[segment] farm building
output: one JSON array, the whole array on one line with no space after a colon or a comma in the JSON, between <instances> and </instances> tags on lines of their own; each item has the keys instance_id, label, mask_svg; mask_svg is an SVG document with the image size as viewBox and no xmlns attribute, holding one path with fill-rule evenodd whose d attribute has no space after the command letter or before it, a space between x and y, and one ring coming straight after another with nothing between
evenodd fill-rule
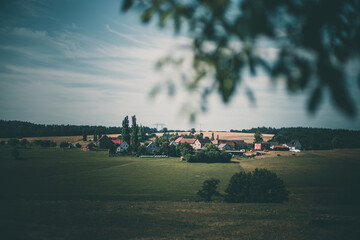
<instances>
[{"instance_id":1,"label":"farm building","mask_svg":"<svg viewBox=\"0 0 360 240\"><path fill-rule=\"evenodd\" d=\"M233 156L241 156L245 153L245 149L241 149L243 150L226 150L224 151L232 155Z\"/></svg>"},{"instance_id":2,"label":"farm building","mask_svg":"<svg viewBox=\"0 0 360 240\"><path fill-rule=\"evenodd\" d=\"M289 151L289 147L281 145L274 145L270 147L271 150L280 151Z\"/></svg>"},{"instance_id":3,"label":"farm building","mask_svg":"<svg viewBox=\"0 0 360 240\"><path fill-rule=\"evenodd\" d=\"M234 141L236 148L240 148L238 149L245 147L246 145L245 141L243 140L232 140L233 143Z\"/></svg>"},{"instance_id":4,"label":"farm building","mask_svg":"<svg viewBox=\"0 0 360 240\"><path fill-rule=\"evenodd\" d=\"M222 144L218 145L218 148L221 150L233 150L233 148L229 145L225 143L220 143Z\"/></svg>"},{"instance_id":5,"label":"farm building","mask_svg":"<svg viewBox=\"0 0 360 240\"><path fill-rule=\"evenodd\" d=\"M97 141L96 146L100 148L109 148L112 144L113 146L113 143L111 139L105 135L104 135Z\"/></svg>"}]
</instances>

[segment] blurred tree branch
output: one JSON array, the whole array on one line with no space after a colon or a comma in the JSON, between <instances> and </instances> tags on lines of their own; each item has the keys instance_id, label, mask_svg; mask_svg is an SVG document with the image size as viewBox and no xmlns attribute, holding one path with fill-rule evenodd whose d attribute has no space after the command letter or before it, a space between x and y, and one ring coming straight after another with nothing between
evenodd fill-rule
<instances>
[{"instance_id":1,"label":"blurred tree branch","mask_svg":"<svg viewBox=\"0 0 360 240\"><path fill-rule=\"evenodd\" d=\"M177 0L124 0L121 7L122 12L133 8L139 10L142 22L146 23L157 17L160 29L172 22L175 33L186 32L192 39L192 50L193 54L192 67L195 71L196 75L193 81L189 84L190 88L196 88L212 74L213 83L202 88L202 97L205 102L208 95L215 90L219 92L224 102L228 102L234 94L237 87L243 79L244 70L249 70L254 76L260 69L264 71L274 80L281 78L286 79L288 92L298 92L306 89L310 90L308 105L309 112L316 112L321 101L324 91L329 91L333 103L346 115L350 117L356 116L356 105L359 101L355 101L349 93L348 77L345 69L351 60L359 60L360 50L360 0L240 0L236 1L224 0L195 0L191 1ZM270 59L263 56L258 45L263 38L270 42L280 50L275 59ZM158 67L165 66L167 62L181 64L182 61L169 60L159 62ZM356 66L355 70L360 84L360 67ZM253 98L252 92L247 88L249 97Z\"/></svg>"}]
</instances>

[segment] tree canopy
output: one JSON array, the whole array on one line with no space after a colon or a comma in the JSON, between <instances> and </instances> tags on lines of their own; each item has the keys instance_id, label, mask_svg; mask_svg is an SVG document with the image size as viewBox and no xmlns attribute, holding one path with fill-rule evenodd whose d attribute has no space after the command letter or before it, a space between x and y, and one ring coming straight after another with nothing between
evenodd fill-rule
<instances>
[{"instance_id":1,"label":"tree canopy","mask_svg":"<svg viewBox=\"0 0 360 240\"><path fill-rule=\"evenodd\" d=\"M122 11L133 9L139 9L142 22L147 23L156 17L161 28L172 22L175 33L185 33L192 38L191 50L193 54L192 65L195 75L187 84L190 91L195 90L202 95L204 102L201 109L206 109L206 99L209 94L217 91L221 96L224 102L228 102L234 94L241 83L250 99L255 99L252 91L244 81L250 81L243 76L247 71L254 75L260 71L265 71L272 80L284 79L289 92L299 92L309 95L307 106L309 112L316 112L325 94L329 94L334 105L347 116L352 117L356 116L356 102L349 89L355 87L357 78L359 88L360 84L359 57L360 53L360 0L354 0L235 0L221 0L217 1L205 0L192 1L170 0L124 0L121 7ZM169 64L181 65L183 59L167 59L158 62L158 66ZM275 57L266 56L263 51L265 44L277 50Z\"/></svg>"}]
</instances>

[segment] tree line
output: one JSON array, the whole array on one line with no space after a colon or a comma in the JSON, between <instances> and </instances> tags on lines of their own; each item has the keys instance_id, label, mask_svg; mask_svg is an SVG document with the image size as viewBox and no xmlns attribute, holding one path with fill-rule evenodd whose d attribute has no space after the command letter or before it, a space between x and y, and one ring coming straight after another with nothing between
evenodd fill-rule
<instances>
[{"instance_id":1,"label":"tree line","mask_svg":"<svg viewBox=\"0 0 360 240\"><path fill-rule=\"evenodd\" d=\"M28 122L22 121L12 121L0 120L0 138L12 138L35 137L62 136L69 136L90 135L94 135L115 134L123 132L121 127L92 126L86 125L68 125L46 124L36 124ZM149 134L157 132L157 129L144 126L142 126L142 131Z\"/></svg>"},{"instance_id":2,"label":"tree line","mask_svg":"<svg viewBox=\"0 0 360 240\"><path fill-rule=\"evenodd\" d=\"M292 140L299 140L303 147L308 150L322 150L338 148L356 148L360 147L360 131L340 129L336 129L301 127L273 128L269 127L259 127L257 128L246 129L240 130L230 130L230 132L256 133L269 134L275 134L273 138L268 141L273 142L284 143L288 143Z\"/></svg>"},{"instance_id":3,"label":"tree line","mask_svg":"<svg viewBox=\"0 0 360 240\"><path fill-rule=\"evenodd\" d=\"M324 150L328 149L341 148L360 148L360 131L356 131L340 129L333 129L311 128L307 128L299 127L297 128L285 128L279 129L275 135L270 141L275 141L281 143L287 143L294 139L299 140L302 145L304 149L311 150L318 150L322 149Z\"/></svg>"}]
</instances>

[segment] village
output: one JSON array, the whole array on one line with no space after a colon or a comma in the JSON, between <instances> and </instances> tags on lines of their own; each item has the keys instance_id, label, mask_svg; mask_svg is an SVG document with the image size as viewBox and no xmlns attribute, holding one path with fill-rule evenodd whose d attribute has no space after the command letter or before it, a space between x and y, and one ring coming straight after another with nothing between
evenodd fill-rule
<instances>
[{"instance_id":1,"label":"village","mask_svg":"<svg viewBox=\"0 0 360 240\"><path fill-rule=\"evenodd\" d=\"M277 142L270 142L262 141L251 144L247 143L243 140L212 139L212 140L207 137L203 138L187 138L180 136L168 143L168 147L176 148L180 144L188 144L192 147L194 152L204 150L207 145L214 145L220 150L229 154L233 157L238 156L252 157L256 156L260 156L269 151L280 151L301 152L303 149L301 143L297 140L293 140L288 143L282 144L281 145ZM125 141L119 136L114 138L104 135L98 139L95 145L100 149L110 149L115 147L115 154L121 155L129 152L132 142L129 143ZM165 152L161 150L161 146L151 139L150 141L142 143L142 146L146 147L146 152L142 153L164 156Z\"/></svg>"}]
</instances>

